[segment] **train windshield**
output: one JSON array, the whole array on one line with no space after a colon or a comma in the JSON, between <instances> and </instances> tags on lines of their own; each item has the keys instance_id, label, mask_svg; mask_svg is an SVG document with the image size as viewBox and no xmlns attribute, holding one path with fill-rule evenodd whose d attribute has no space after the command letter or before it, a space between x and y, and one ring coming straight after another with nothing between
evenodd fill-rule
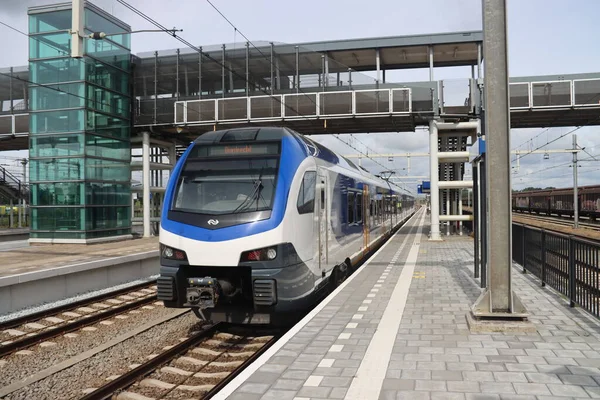
<instances>
[{"instance_id":1,"label":"train windshield","mask_svg":"<svg viewBox=\"0 0 600 400\"><path fill-rule=\"evenodd\" d=\"M191 213L216 215L271 210L275 192L278 167L278 157L223 159L214 160L202 157L200 158L189 158L184 165L177 185L175 201L172 210Z\"/></svg>"}]
</instances>

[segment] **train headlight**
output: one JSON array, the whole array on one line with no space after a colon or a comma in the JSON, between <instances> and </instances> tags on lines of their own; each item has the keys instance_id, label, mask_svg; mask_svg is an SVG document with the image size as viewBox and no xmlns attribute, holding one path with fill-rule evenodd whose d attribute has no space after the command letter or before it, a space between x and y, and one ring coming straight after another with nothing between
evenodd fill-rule
<instances>
[{"instance_id":1,"label":"train headlight","mask_svg":"<svg viewBox=\"0 0 600 400\"><path fill-rule=\"evenodd\" d=\"M160 245L160 249L162 257L170 260L185 261L187 260L187 256L185 252L181 250L177 249L161 244Z\"/></svg>"},{"instance_id":2,"label":"train headlight","mask_svg":"<svg viewBox=\"0 0 600 400\"><path fill-rule=\"evenodd\" d=\"M274 260L277 256L277 252L275 247L268 247L244 252L243 252L240 258L240 262L255 261L269 261Z\"/></svg>"}]
</instances>

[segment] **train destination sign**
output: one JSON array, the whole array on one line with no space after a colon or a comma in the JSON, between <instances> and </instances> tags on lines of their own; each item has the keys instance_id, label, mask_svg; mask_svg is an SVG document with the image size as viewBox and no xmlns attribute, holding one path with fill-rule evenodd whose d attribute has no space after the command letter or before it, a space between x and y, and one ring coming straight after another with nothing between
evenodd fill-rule
<instances>
[{"instance_id":1,"label":"train destination sign","mask_svg":"<svg viewBox=\"0 0 600 400\"><path fill-rule=\"evenodd\" d=\"M212 146L200 147L197 150L196 157L226 157L262 155L279 155L279 143L260 143L256 144L252 143L250 144L232 144Z\"/></svg>"}]
</instances>

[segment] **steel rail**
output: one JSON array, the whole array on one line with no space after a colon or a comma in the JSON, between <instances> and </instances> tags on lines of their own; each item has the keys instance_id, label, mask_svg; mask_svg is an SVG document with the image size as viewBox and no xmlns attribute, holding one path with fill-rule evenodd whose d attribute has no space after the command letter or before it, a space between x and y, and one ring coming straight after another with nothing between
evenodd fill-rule
<instances>
[{"instance_id":1,"label":"steel rail","mask_svg":"<svg viewBox=\"0 0 600 400\"><path fill-rule=\"evenodd\" d=\"M71 323L59 324L47 328L40 333L17 340L4 346L0 346L0 358L12 353L40 342L63 334L71 332L85 326L124 312L136 308L157 300L156 294L141 299L138 299L126 304L112 308L101 310L97 313L85 315Z\"/></svg>"},{"instance_id":2,"label":"steel rail","mask_svg":"<svg viewBox=\"0 0 600 400\"><path fill-rule=\"evenodd\" d=\"M0 323L0 331L13 328L30 322L48 317L60 313L84 306L91 303L95 303L126 293L138 290L157 283L155 279L151 281L137 284L131 286L88 298L79 300L56 307L29 314Z\"/></svg>"}]
</instances>

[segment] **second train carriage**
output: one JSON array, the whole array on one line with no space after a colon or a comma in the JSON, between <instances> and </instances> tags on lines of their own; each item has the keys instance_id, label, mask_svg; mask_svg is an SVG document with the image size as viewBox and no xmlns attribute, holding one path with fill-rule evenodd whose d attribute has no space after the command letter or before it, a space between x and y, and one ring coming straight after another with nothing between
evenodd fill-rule
<instances>
[{"instance_id":1,"label":"second train carriage","mask_svg":"<svg viewBox=\"0 0 600 400\"><path fill-rule=\"evenodd\" d=\"M211 320L244 323L271 323L304 310L313 304L331 283L334 287L346 278L352 268L396 229L401 221L402 211L413 209L413 197L396 192L384 181L323 146L287 128L257 127L232 129L205 133L191 144L174 169L166 191L160 229L161 269L158 281L158 297L168 307L191 307L199 317Z\"/></svg>"}]
</instances>

